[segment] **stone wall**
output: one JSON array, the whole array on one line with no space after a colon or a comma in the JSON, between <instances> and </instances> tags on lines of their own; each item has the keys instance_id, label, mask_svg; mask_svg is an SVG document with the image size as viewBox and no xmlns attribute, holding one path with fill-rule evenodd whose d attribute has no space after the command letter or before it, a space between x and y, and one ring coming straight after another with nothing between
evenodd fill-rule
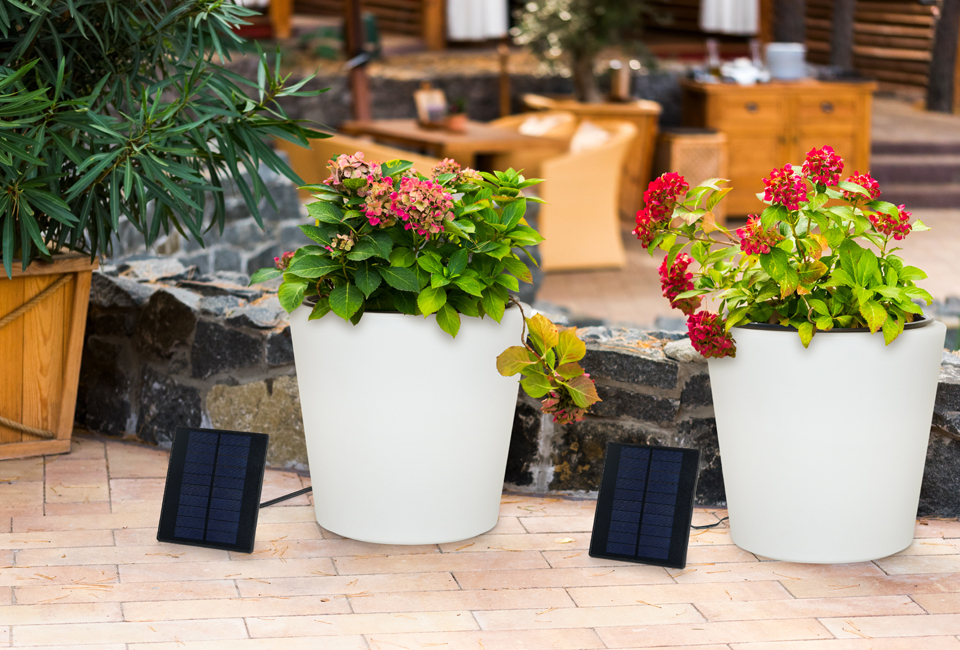
<instances>
[{"instance_id":1,"label":"stone wall","mask_svg":"<svg viewBox=\"0 0 960 650\"><path fill-rule=\"evenodd\" d=\"M202 426L232 430L270 433L269 465L308 469L289 326L271 287L246 287L247 277L230 273L204 275L171 259L156 259L126 262L94 274L76 421L92 430L168 446L177 426ZM590 327L579 330L588 350L583 365L596 381L602 401L583 422L558 426L538 411L538 403L522 394L518 400L505 480L509 488L528 492L590 493L599 485L607 441L699 448L702 454L697 503L718 506L726 504L707 365L681 333ZM960 516L960 355L944 353L919 512L929 516Z\"/></svg>"}]
</instances>

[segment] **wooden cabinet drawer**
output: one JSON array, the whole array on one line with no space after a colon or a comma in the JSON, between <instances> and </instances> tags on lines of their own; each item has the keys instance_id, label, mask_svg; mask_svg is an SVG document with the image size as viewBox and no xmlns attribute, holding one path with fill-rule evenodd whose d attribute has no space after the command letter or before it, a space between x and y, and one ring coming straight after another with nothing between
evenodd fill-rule
<instances>
[{"instance_id":1,"label":"wooden cabinet drawer","mask_svg":"<svg viewBox=\"0 0 960 650\"><path fill-rule=\"evenodd\" d=\"M784 102L782 98L773 96L739 94L732 96L718 98L717 125L721 130L746 130L761 126L775 127L785 120Z\"/></svg>"},{"instance_id":2,"label":"wooden cabinet drawer","mask_svg":"<svg viewBox=\"0 0 960 650\"><path fill-rule=\"evenodd\" d=\"M839 123L850 124L855 118L857 114L859 95L842 95L801 96L797 100L798 121L802 124L835 124Z\"/></svg>"}]
</instances>

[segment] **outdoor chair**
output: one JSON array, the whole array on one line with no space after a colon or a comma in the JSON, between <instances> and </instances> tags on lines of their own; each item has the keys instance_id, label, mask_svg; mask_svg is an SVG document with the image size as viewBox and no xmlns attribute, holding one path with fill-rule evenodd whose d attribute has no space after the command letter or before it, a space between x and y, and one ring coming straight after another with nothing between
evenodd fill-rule
<instances>
[{"instance_id":1,"label":"outdoor chair","mask_svg":"<svg viewBox=\"0 0 960 650\"><path fill-rule=\"evenodd\" d=\"M342 154L352 155L359 151L363 152L365 160L384 162L397 159L407 160L413 163L415 169L427 175L441 161L437 159L370 141L335 133L331 138L312 140L310 149L281 140L276 140L276 148L289 156L291 168L308 184L322 183L328 176L327 161ZM309 197L309 192L301 191L301 196L305 198Z\"/></svg>"},{"instance_id":2,"label":"outdoor chair","mask_svg":"<svg viewBox=\"0 0 960 650\"><path fill-rule=\"evenodd\" d=\"M638 130L629 122L607 123L600 127L583 121L580 125L589 124L592 130L603 130L607 135L605 141L579 144L577 135L573 139L570 152L541 162L540 170L545 182L537 187L545 203L539 207L538 227L545 240L540 246L543 270L564 270L610 268L622 268L626 261L618 212L618 198L622 177L619 172Z\"/></svg>"},{"instance_id":3,"label":"outdoor chair","mask_svg":"<svg viewBox=\"0 0 960 650\"><path fill-rule=\"evenodd\" d=\"M528 113L508 116L491 122L491 126L512 130L524 135L555 139L564 142L564 148L568 147L576 129L578 120L573 113L562 111L545 111L536 113ZM491 167L497 170L504 170L511 168L522 172L526 178L541 178L541 162L552 154L545 150L518 150L492 156Z\"/></svg>"},{"instance_id":4,"label":"outdoor chair","mask_svg":"<svg viewBox=\"0 0 960 650\"><path fill-rule=\"evenodd\" d=\"M636 100L628 102L584 103L570 98L556 98L525 93L522 98L525 107L535 111L567 111L575 114L579 120L598 122L602 120L615 120L631 122L636 128L636 134L629 150L629 154L624 160L622 172L623 178L619 198L619 211L624 220L632 223L637 210L641 207L643 193L649 183L658 128L658 119L662 109L658 103L650 100Z\"/></svg>"}]
</instances>

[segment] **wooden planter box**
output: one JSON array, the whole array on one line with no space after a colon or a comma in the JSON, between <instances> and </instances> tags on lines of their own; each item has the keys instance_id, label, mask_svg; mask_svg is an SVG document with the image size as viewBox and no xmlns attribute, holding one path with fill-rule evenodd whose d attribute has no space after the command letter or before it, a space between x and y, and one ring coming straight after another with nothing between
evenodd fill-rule
<instances>
[{"instance_id":1,"label":"wooden planter box","mask_svg":"<svg viewBox=\"0 0 960 650\"><path fill-rule=\"evenodd\" d=\"M65 276L70 278L48 294L28 311L0 328L0 416L26 426L52 432L52 438L26 433L0 424L0 460L70 452L70 446L92 272L99 265L84 254L56 255L52 263L32 263L24 273L18 261L14 261L12 280L0 270L0 321Z\"/></svg>"}]
</instances>

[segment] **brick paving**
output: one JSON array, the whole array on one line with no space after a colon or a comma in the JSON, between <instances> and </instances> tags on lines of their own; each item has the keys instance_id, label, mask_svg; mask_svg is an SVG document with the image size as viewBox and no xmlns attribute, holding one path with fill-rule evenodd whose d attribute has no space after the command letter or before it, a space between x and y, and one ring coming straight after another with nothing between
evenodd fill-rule
<instances>
[{"instance_id":1,"label":"brick paving","mask_svg":"<svg viewBox=\"0 0 960 650\"><path fill-rule=\"evenodd\" d=\"M623 648L695 648L699 650L960 650L960 521L919 520L914 544L898 555L876 561L844 565L805 565L766 560L732 545L726 527L693 532L687 569L678 570L589 558L587 553L595 501L504 494L499 525L489 533L459 543L415 546L379 546L342 538L316 525L309 494L262 511L253 555L160 543L155 539L168 453L100 437L76 437L71 455L0 462L0 647L117 650L380 650L434 648L445 650L509 650ZM265 500L309 484L309 479L285 471L267 470L263 495ZM697 509L694 524L715 522L725 511Z\"/></svg>"}]
</instances>

